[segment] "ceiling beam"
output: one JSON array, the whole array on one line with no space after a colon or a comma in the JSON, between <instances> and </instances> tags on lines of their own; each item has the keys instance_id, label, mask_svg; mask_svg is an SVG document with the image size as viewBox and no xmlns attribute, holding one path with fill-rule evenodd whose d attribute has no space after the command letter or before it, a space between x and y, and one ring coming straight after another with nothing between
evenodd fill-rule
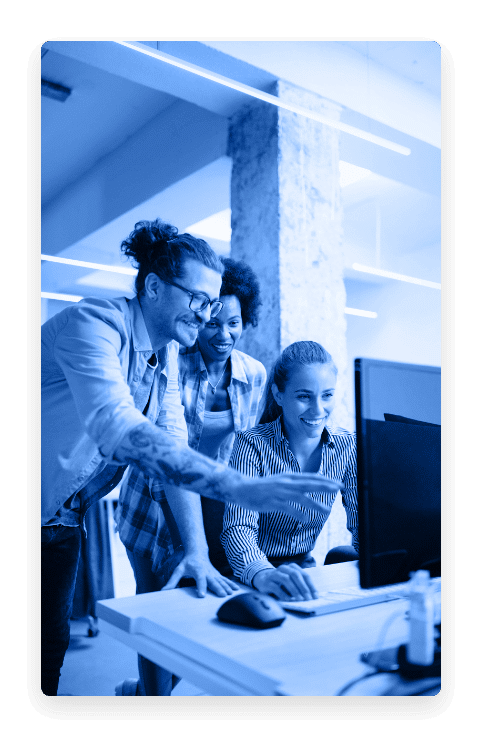
<instances>
[{"instance_id":1,"label":"ceiling beam","mask_svg":"<svg viewBox=\"0 0 480 735\"><path fill-rule=\"evenodd\" d=\"M164 63L157 62L144 55L113 41L48 41L43 47L129 80L172 95L220 115L229 116L245 103L245 95L237 91L223 87L209 80L196 77L184 71ZM226 70L230 73L234 72L242 83L257 85L264 90L276 79L272 74L251 68L242 61L226 64ZM203 44L192 42L187 45L190 52L192 47L197 51L201 51ZM209 57L226 56L211 49L206 49ZM157 42L147 42L140 45L151 46ZM185 50L185 44L178 42L181 47Z\"/></svg>"},{"instance_id":2,"label":"ceiling beam","mask_svg":"<svg viewBox=\"0 0 480 735\"><path fill-rule=\"evenodd\" d=\"M52 200L42 211L42 249L46 254L55 255L162 192L176 183L222 158L226 152L228 129L227 119L182 101L178 101L169 107L137 132L122 146L103 158L91 169ZM215 209L203 215L207 216L219 210ZM163 216L162 210L154 216ZM128 226L133 229L134 221ZM228 180L225 184L228 193Z\"/></svg>"}]
</instances>

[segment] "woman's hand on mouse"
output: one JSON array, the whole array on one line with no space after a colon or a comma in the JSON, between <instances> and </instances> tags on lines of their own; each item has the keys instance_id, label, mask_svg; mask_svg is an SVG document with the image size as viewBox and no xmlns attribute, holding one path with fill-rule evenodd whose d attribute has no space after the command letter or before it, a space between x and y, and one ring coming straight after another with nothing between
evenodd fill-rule
<instances>
[{"instance_id":1,"label":"woman's hand on mouse","mask_svg":"<svg viewBox=\"0 0 480 735\"><path fill-rule=\"evenodd\" d=\"M180 580L184 577L195 579L198 596L202 598L206 596L207 589L220 597L224 597L239 589L238 585L234 581L227 578L220 574L210 562L208 558L196 553L191 554L186 554L182 560L175 569L167 583L162 589L162 591L175 588Z\"/></svg>"},{"instance_id":2,"label":"woman's hand on mouse","mask_svg":"<svg viewBox=\"0 0 480 735\"><path fill-rule=\"evenodd\" d=\"M276 568L262 570L256 574L253 580L253 586L259 591L265 594L274 594L278 599L286 601L299 600L310 600L318 597L318 593L310 577L306 571L293 562L288 564L283 564Z\"/></svg>"}]
</instances>

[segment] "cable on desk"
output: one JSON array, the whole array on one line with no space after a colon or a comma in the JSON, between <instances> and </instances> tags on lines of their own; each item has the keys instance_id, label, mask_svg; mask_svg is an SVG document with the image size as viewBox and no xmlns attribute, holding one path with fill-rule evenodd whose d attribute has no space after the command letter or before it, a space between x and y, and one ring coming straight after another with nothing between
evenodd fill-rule
<instances>
[{"instance_id":1,"label":"cable on desk","mask_svg":"<svg viewBox=\"0 0 480 735\"><path fill-rule=\"evenodd\" d=\"M381 668L375 667L375 670L366 673L348 683L338 692L336 696L344 696L347 691L356 684L368 678L382 674L395 673ZM388 629L394 619L404 614L404 610L400 611L396 611L384 622L379 635L376 648L379 649L385 638ZM375 665L371 663L367 663L368 666L374 667Z\"/></svg>"},{"instance_id":2,"label":"cable on desk","mask_svg":"<svg viewBox=\"0 0 480 735\"><path fill-rule=\"evenodd\" d=\"M379 637L377 643L375 647L377 650L381 648L386 636L387 631L394 619L402 615L406 615L404 610L396 611L391 615L390 615L384 623L380 632Z\"/></svg>"},{"instance_id":3,"label":"cable on desk","mask_svg":"<svg viewBox=\"0 0 480 735\"><path fill-rule=\"evenodd\" d=\"M353 680L347 684L338 692L336 696L344 696L347 691L356 684L364 680L373 676L377 676L381 674L383 675L387 672L379 671L372 671L374 672L369 672Z\"/></svg>"}]
</instances>

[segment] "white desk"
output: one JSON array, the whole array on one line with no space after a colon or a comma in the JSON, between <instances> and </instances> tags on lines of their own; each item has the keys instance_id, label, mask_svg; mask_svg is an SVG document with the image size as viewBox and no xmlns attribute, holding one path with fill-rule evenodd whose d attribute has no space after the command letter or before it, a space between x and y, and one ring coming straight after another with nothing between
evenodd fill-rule
<instances>
[{"instance_id":1,"label":"white desk","mask_svg":"<svg viewBox=\"0 0 480 735\"><path fill-rule=\"evenodd\" d=\"M335 695L345 684L371 670L358 659L362 652L395 646L407 640L406 600L398 600L318 617L300 617L290 614L279 628L257 630L221 623L216 617L216 611L225 600L209 594L203 599L198 598L194 588L181 588L169 591L150 593L127 598L108 600L97 603L100 630L115 637L147 658L198 686L211 695L271 696L276 695ZM356 561L308 570L320 591L358 584L358 573ZM379 636L389 617L391 621L381 642ZM380 694L378 688L364 693Z\"/></svg>"}]
</instances>

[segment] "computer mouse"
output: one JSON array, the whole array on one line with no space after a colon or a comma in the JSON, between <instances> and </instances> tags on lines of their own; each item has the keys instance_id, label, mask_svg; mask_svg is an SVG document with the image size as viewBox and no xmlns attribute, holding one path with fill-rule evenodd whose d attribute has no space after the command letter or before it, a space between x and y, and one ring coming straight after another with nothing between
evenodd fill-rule
<instances>
[{"instance_id":1,"label":"computer mouse","mask_svg":"<svg viewBox=\"0 0 480 735\"><path fill-rule=\"evenodd\" d=\"M256 592L248 593L238 594L226 601L217 611L217 617L223 622L231 623L244 626L262 629L274 627L281 625L285 619L286 615L278 603L269 596Z\"/></svg>"}]
</instances>

